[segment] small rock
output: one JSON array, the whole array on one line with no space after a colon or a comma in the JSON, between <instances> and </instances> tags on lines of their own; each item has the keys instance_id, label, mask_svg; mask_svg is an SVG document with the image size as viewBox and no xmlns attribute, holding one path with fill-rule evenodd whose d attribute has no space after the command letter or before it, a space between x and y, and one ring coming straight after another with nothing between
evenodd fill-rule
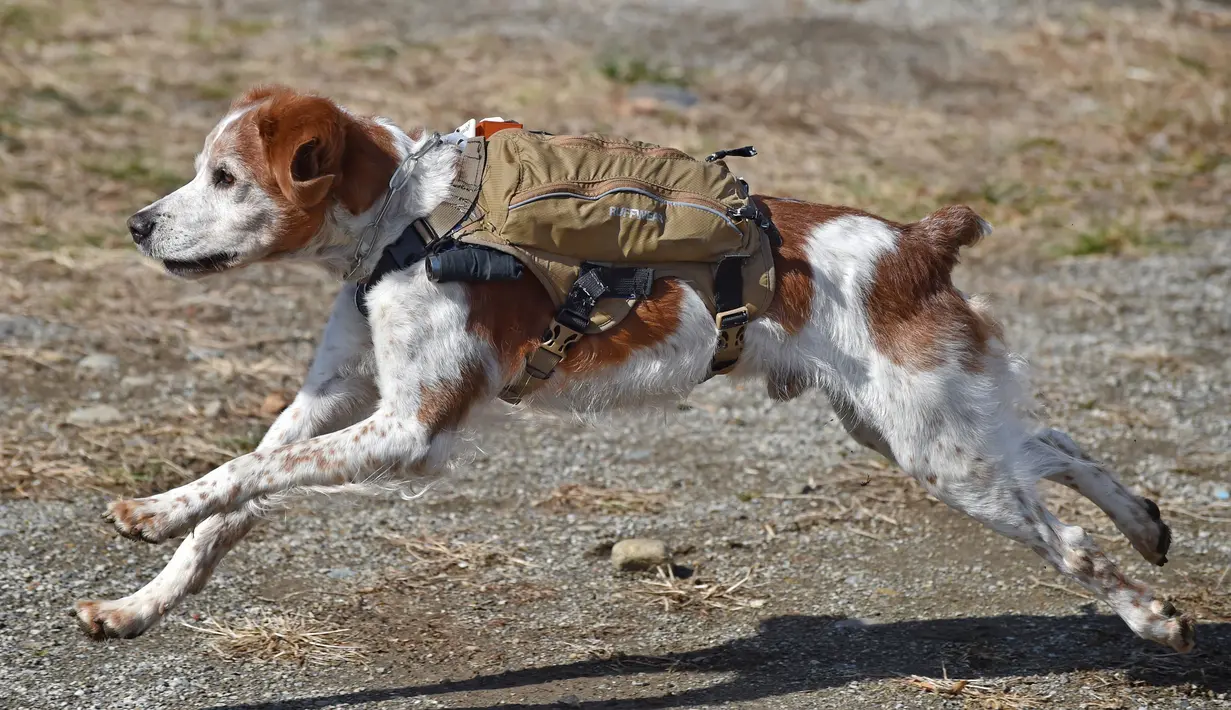
<instances>
[{"instance_id":1,"label":"small rock","mask_svg":"<svg viewBox=\"0 0 1231 710\"><path fill-rule=\"evenodd\" d=\"M203 416L208 419L216 418L221 413L223 405L220 400L212 400L204 405L201 411Z\"/></svg>"},{"instance_id":2,"label":"small rock","mask_svg":"<svg viewBox=\"0 0 1231 710\"><path fill-rule=\"evenodd\" d=\"M577 695L568 695L559 699L558 704L571 708L579 708L584 705Z\"/></svg>"},{"instance_id":3,"label":"small rock","mask_svg":"<svg viewBox=\"0 0 1231 710\"><path fill-rule=\"evenodd\" d=\"M875 619L869 618L846 618L834 622L833 628L845 631L851 631L862 630L881 623Z\"/></svg>"},{"instance_id":4,"label":"small rock","mask_svg":"<svg viewBox=\"0 0 1231 710\"><path fill-rule=\"evenodd\" d=\"M125 416L117 409L109 405L95 405L76 409L70 413L67 419L67 423L82 426L94 426L110 424L123 420Z\"/></svg>"},{"instance_id":5,"label":"small rock","mask_svg":"<svg viewBox=\"0 0 1231 710\"><path fill-rule=\"evenodd\" d=\"M225 352L220 349L195 346L190 346L187 357L187 361L202 361L220 358L224 356Z\"/></svg>"},{"instance_id":6,"label":"small rock","mask_svg":"<svg viewBox=\"0 0 1231 710\"><path fill-rule=\"evenodd\" d=\"M121 387L128 388L136 388L150 386L156 383L156 378L149 375L142 375L140 376L126 376L121 379L120 383Z\"/></svg>"},{"instance_id":7,"label":"small rock","mask_svg":"<svg viewBox=\"0 0 1231 710\"><path fill-rule=\"evenodd\" d=\"M652 450L644 449L636 449L627 451L623 454L623 458L628 461L643 461L649 459L653 454Z\"/></svg>"},{"instance_id":8,"label":"small rock","mask_svg":"<svg viewBox=\"0 0 1231 710\"><path fill-rule=\"evenodd\" d=\"M278 392L274 392L267 395L262 404L260 410L263 415L272 416L278 414L287 407L289 403L284 395Z\"/></svg>"},{"instance_id":9,"label":"small rock","mask_svg":"<svg viewBox=\"0 0 1231 710\"><path fill-rule=\"evenodd\" d=\"M666 544L660 540L644 538L636 538L621 541L612 546L611 557L612 564L619 570L628 571L644 570L668 563L669 556Z\"/></svg>"},{"instance_id":10,"label":"small rock","mask_svg":"<svg viewBox=\"0 0 1231 710\"><path fill-rule=\"evenodd\" d=\"M115 370L119 364L118 358L112 355L101 353L95 353L86 356L77 362L77 369L100 373Z\"/></svg>"},{"instance_id":11,"label":"small rock","mask_svg":"<svg viewBox=\"0 0 1231 710\"><path fill-rule=\"evenodd\" d=\"M337 579L347 579L355 576L355 571L347 567L330 569L327 574L330 578Z\"/></svg>"}]
</instances>

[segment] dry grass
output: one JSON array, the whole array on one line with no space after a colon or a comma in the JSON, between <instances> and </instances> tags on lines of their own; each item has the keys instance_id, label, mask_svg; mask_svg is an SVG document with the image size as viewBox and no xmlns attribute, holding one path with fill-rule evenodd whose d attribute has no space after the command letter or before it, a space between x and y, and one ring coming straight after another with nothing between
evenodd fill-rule
<instances>
[{"instance_id":1,"label":"dry grass","mask_svg":"<svg viewBox=\"0 0 1231 710\"><path fill-rule=\"evenodd\" d=\"M362 662L366 659L361 645L342 640L350 630L342 628L334 628L317 620L301 616L269 616L258 619L247 619L234 624L212 620L200 625L182 624L193 631L212 637L210 648L229 661L285 661L300 664L328 664L342 662Z\"/></svg>"},{"instance_id":2,"label":"dry grass","mask_svg":"<svg viewBox=\"0 0 1231 710\"><path fill-rule=\"evenodd\" d=\"M445 539L426 535L413 538L390 535L385 538L407 551L413 560L412 569L418 577L445 579L463 577L481 569L509 564L525 567L534 566L530 562L516 555L512 550L502 547L493 541L476 543Z\"/></svg>"},{"instance_id":3,"label":"dry grass","mask_svg":"<svg viewBox=\"0 0 1231 710\"><path fill-rule=\"evenodd\" d=\"M556 510L577 511L610 514L647 514L661 512L667 503L667 494L661 491L626 489L570 483L558 487L545 499L535 502L533 506Z\"/></svg>"},{"instance_id":4,"label":"dry grass","mask_svg":"<svg viewBox=\"0 0 1231 710\"><path fill-rule=\"evenodd\" d=\"M270 418L256 413L263 394L296 386L306 353L256 342L252 334L313 339L329 298L312 299L321 282L290 267L277 273L276 290L235 277L213 292L168 281L129 251L125 216L187 177L200 143L233 96L249 83L276 80L319 90L359 111L386 114L402 125L454 126L471 116L506 114L555 132L611 131L704 154L717 147L755 143L761 155L739 167L757 191L856 205L898 219L914 219L949 201L967 201L997 225L997 236L976 250L975 259L1133 252L1168 247L1194 228L1227 223L1231 201L1231 42L1225 41L1229 13L1181 12L1169 22L1163 10L1091 10L1072 21L984 32L968 39L986 51L988 73L977 90L941 81L934 100L897 101L857 90L814 91L753 67L748 76L691 74L647 60L616 61L570 42L518 43L480 33L439 46L408 43L389 23L360 21L310 33L295 20L252 16L237 3L157 3L150 0L8 2L0 12L0 301L8 312L87 331L92 338L38 348L6 345L0 353L0 390L28 392L42 407L0 417L0 495L35 495L58 484L138 491L165 486L207 471L247 445ZM164 396L147 406L139 395L123 426L91 430L64 426L63 417L93 391L115 386L81 383L71 364L84 353L82 342L100 342L159 373L212 382L228 397L221 417L203 417L187 395ZM687 110L643 110L625 96L629 80L685 81L700 101ZM652 512L663 503L574 489L545 504L615 512ZM219 357L183 364L183 349L214 343L233 345ZM296 310L294 328L270 309L293 299L320 305ZM229 399L233 392L257 392L254 401ZM864 503L863 508L893 517L892 511Z\"/></svg>"},{"instance_id":5,"label":"dry grass","mask_svg":"<svg viewBox=\"0 0 1231 710\"><path fill-rule=\"evenodd\" d=\"M639 580L637 593L650 597L666 611L690 609L709 609L732 610L758 609L764 606L768 600L752 596L749 583L752 577L752 568L747 569L737 580L726 582L706 579L697 573L687 579L678 579L670 566L657 567L655 578Z\"/></svg>"},{"instance_id":6,"label":"dry grass","mask_svg":"<svg viewBox=\"0 0 1231 710\"><path fill-rule=\"evenodd\" d=\"M1185 573L1183 584L1176 587L1181 591L1175 596L1175 601L1184 611L1192 614L1197 618L1203 621L1224 623L1231 622L1231 564L1227 564L1221 571L1211 570L1207 573L1196 571Z\"/></svg>"},{"instance_id":7,"label":"dry grass","mask_svg":"<svg viewBox=\"0 0 1231 710\"><path fill-rule=\"evenodd\" d=\"M315 87L363 110L378 110L401 121L452 127L471 114L510 113L553 130L608 129L699 151L748 136L764 149L748 170L758 189L855 204L898 217L917 217L948 199L970 201L1003 228L1076 254L1149 248L1170 227L1216 222L1227 215L1230 125L1226 92L1231 53L1221 29L1207 14L1184 13L1168 24L1159 10L1090 11L1073 22L1049 23L972 37L997 68L979 100L898 105L851 91L838 97L776 81L737 81L738 77L691 75L686 80L703 101L688 111L641 111L621 97L628 81L677 81L681 71L637 57L621 63L582 46L520 44L512 53L504 39L485 37L450 41L447 47L412 46L383 23L358 23L331 31L325 41L313 41L301 26L185 5L81 0L51 0L38 6L13 4L25 41L5 43L0 54L0 184L4 219L25 247L123 246L122 214L182 181L203 136L229 100L247 84L272 78ZM435 83L431 92L404 90L401 77L431 77L446 67L452 81Z\"/></svg>"},{"instance_id":8,"label":"dry grass","mask_svg":"<svg viewBox=\"0 0 1231 710\"><path fill-rule=\"evenodd\" d=\"M981 710L1030 710L1044 706L1050 702L1050 697L1039 696L1026 693L1014 692L1004 683L988 684L981 681L949 679L946 673L944 678L939 679L913 675L901 681L908 686L939 695L963 699L965 708Z\"/></svg>"}]
</instances>

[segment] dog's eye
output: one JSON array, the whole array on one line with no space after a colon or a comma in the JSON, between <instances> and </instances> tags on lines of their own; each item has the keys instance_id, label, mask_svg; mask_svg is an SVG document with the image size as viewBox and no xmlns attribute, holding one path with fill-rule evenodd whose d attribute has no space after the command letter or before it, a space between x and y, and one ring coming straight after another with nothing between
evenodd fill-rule
<instances>
[{"instance_id":1,"label":"dog's eye","mask_svg":"<svg viewBox=\"0 0 1231 710\"><path fill-rule=\"evenodd\" d=\"M223 168L217 168L213 174L213 184L218 187L227 187L233 185L235 182L235 177Z\"/></svg>"}]
</instances>

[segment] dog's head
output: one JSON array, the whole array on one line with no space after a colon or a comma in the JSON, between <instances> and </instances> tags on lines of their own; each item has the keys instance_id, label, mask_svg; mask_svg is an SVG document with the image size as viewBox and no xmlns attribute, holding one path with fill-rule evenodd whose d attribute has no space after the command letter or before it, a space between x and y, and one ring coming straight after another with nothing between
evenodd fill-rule
<instances>
[{"instance_id":1,"label":"dog's head","mask_svg":"<svg viewBox=\"0 0 1231 710\"><path fill-rule=\"evenodd\" d=\"M193 277L306 251L328 222L335 222L336 209L356 216L368 210L384 192L399 160L393 134L386 126L352 116L326 98L298 93L285 87L255 87L235 101L226 117L212 130L195 162L196 174L188 184L134 214L127 223L134 241L145 255L160 260L171 274Z\"/></svg>"}]
</instances>

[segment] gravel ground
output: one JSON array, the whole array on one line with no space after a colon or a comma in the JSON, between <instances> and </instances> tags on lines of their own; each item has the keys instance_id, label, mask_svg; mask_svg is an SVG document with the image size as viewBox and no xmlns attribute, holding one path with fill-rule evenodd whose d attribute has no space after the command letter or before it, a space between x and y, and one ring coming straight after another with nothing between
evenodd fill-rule
<instances>
[{"instance_id":1,"label":"gravel ground","mask_svg":"<svg viewBox=\"0 0 1231 710\"><path fill-rule=\"evenodd\" d=\"M487 707L501 703L523 707L935 707L945 702L894 680L906 675L972 677L1051 700L1060 707L1226 707L1231 684L1231 623L1207 621L1199 627L1199 651L1179 658L1136 640L1118 620L1063 586L1032 556L927 499L902 478L890 478L845 439L819 395L772 406L760 392L714 383L699 389L684 412L617 415L599 431L567 423L545 427L517 420L494 421L473 461L421 500L307 500L254 535L229 558L209 587L140 641L97 645L81 639L63 610L77 596L125 594L157 571L172 551L119 540L96 519L105 497L84 493L72 501L11 501L0 506L3 553L0 664L9 671L3 690L14 707ZM1143 258L1064 261L1028 276L1004 266L965 270L964 286L997 294L1010 337L1031 358L1049 418L1113 463L1133 485L1157 498L1177 533L1171 564L1161 572L1147 567L1117 538L1106 543L1132 573L1183 599L1222 590L1215 583L1231 558L1227 523L1175 515L1174 508L1214 520L1205 506L1225 484L1231 380L1223 353L1231 341L1231 252L1224 232L1196 235L1190 248ZM364 647L365 660L316 666L223 659L181 623L309 613ZM653 577L613 573L603 555L604 546L633 534L662 537L698 576L732 583L751 567L746 601L764 601L758 608L665 610L642 592ZM666 492L662 512L610 515L533 506L559 485L573 482ZM437 577L422 570L390 534L411 538L426 533L451 541L485 542L531 564L496 563ZM812 525L792 523L818 503L766 496L797 493L810 481L853 511ZM1226 597L1206 596L1196 610L1226 619ZM223 294L256 274L227 275L214 289ZM872 484L832 483L860 470ZM38 338L37 323L12 337ZM132 371L127 364L108 375L113 381ZM1067 516L1091 516L1089 508L1073 507Z\"/></svg>"},{"instance_id":2,"label":"gravel ground","mask_svg":"<svg viewBox=\"0 0 1231 710\"><path fill-rule=\"evenodd\" d=\"M188 285L163 278L126 251L74 258L38 253L0 262L0 288L22 296L21 307L1 308L0 452L42 448L0 504L0 706L16 708L818 708L1231 708L1231 509L1226 501L1231 447L1231 231L1177 228L1131 256L1030 260L994 236L957 275L963 289L991 294L1013 345L1030 358L1045 418L1116 469L1132 487L1158 501L1176 536L1166 569L1146 565L1095 509L1063 491L1048 489L1060 517L1085 526L1126 569L1201 618L1196 652L1180 657L1136 639L1122 623L1024 551L952 512L848 440L818 394L775 405L758 388L708 382L675 412L614 414L600 428L499 418L483 426L475 454L420 500L310 498L271 518L226 559L208 586L140 640L94 644L81 637L66 612L73 600L126 595L158 572L173 550L120 540L97 518L114 492L160 490L249 446L273 417L262 405L301 378L334 287L309 269L271 265ZM657 45L668 62L729 61L733 71L775 62L820 88L930 101L940 81L946 102L995 72L970 38L982 25L1014 23L1040 12L1064 20L1069 3L895 1L772 3L750 15L736 2L603 3L518 2L508 21L492 22L489 3L465 0L444 16L426 5L305 3L289 16L326 27L375 16L425 38L446 30L595 41L632 54ZM616 573L606 558L610 544L633 535L661 538L673 549L679 577L668 591L653 573ZM572 484L641 493L570 507ZM913 676L971 680L958 694L937 695L907 681ZM314 639L355 650L318 649L285 635L288 623L331 634ZM245 630L246 645L222 643L207 631ZM729 37L741 37L740 52L720 51ZM277 0L244 11L286 10Z\"/></svg>"}]
</instances>

